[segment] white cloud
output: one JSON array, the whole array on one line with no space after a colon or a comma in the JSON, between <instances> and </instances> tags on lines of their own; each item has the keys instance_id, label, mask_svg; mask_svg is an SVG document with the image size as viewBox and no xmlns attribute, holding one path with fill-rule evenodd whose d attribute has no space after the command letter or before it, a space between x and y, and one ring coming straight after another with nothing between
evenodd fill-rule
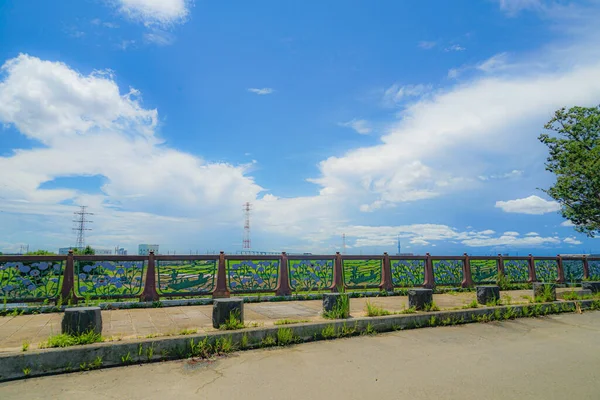
<instances>
[{"instance_id":1,"label":"white cloud","mask_svg":"<svg viewBox=\"0 0 600 400\"><path fill-rule=\"evenodd\" d=\"M500 174L484 175L478 176L478 180L479 179L483 181L493 180L510 179L517 178L522 176L524 171L520 170L512 170L512 171L505 173Z\"/></svg>"},{"instance_id":2,"label":"white cloud","mask_svg":"<svg viewBox=\"0 0 600 400\"><path fill-rule=\"evenodd\" d=\"M535 195L533 195L526 198L504 201L496 201L495 207L503 210L504 212L511 213L529 214L538 215L559 211L561 206L555 201L549 201L541 198Z\"/></svg>"},{"instance_id":3,"label":"white cloud","mask_svg":"<svg viewBox=\"0 0 600 400\"><path fill-rule=\"evenodd\" d=\"M556 245L560 244L560 239L553 237L529 236L523 237L519 237L511 235L504 235L497 238L491 238L481 239L477 238L464 240L462 243L468 246L475 247L501 246L514 247L535 247L552 245Z\"/></svg>"},{"instance_id":4,"label":"white cloud","mask_svg":"<svg viewBox=\"0 0 600 400\"><path fill-rule=\"evenodd\" d=\"M72 212L72 208L60 203L83 203L93 205L98 215L118 215L131 232L145 232L135 225L136 213L154 214L159 210L163 217L154 215L155 222L164 217L175 231L180 215L204 215L202 222L195 221L195 229L199 229L210 220L225 223L237 222L241 215L240 203L245 199L253 200L262 189L246 176L249 165L235 165L208 162L196 156L169 148L157 135L158 112L141 106L139 93L134 88L122 94L110 71L97 71L88 75L79 74L64 63L45 61L26 55L21 55L6 62L2 68L6 78L0 82L0 122L15 126L20 132L45 146L26 150L15 150L14 154L0 158L0 193L2 208L5 213L19 213L35 215L48 215ZM74 189L39 189L40 185L56 178L70 176L104 176L106 183L102 186L100 195L89 195ZM98 221L94 227L96 235L109 235L115 222L110 220L102 227ZM156 229L167 231L167 226Z\"/></svg>"},{"instance_id":5,"label":"white cloud","mask_svg":"<svg viewBox=\"0 0 600 400\"><path fill-rule=\"evenodd\" d=\"M428 50L431 49L436 46L437 43L433 41L421 41L418 43L418 47Z\"/></svg>"},{"instance_id":6,"label":"white cloud","mask_svg":"<svg viewBox=\"0 0 600 400\"><path fill-rule=\"evenodd\" d=\"M258 95L265 95L272 94L274 91L274 89L270 88L248 88L247 90Z\"/></svg>"},{"instance_id":7,"label":"white cloud","mask_svg":"<svg viewBox=\"0 0 600 400\"><path fill-rule=\"evenodd\" d=\"M152 29L151 31L144 34L144 39L146 42L155 44L161 46L171 45L175 40L175 36L172 34L163 30L157 29Z\"/></svg>"},{"instance_id":8,"label":"white cloud","mask_svg":"<svg viewBox=\"0 0 600 400\"><path fill-rule=\"evenodd\" d=\"M572 227L576 226L569 220L565 220L567 221L563 221L560 225L564 227Z\"/></svg>"},{"instance_id":9,"label":"white cloud","mask_svg":"<svg viewBox=\"0 0 600 400\"><path fill-rule=\"evenodd\" d=\"M500 53L493 56L483 62L476 65L477 69L487 73L492 73L501 71L509 67L508 58L508 54L504 52L505 53Z\"/></svg>"},{"instance_id":10,"label":"white cloud","mask_svg":"<svg viewBox=\"0 0 600 400\"><path fill-rule=\"evenodd\" d=\"M337 124L344 127L348 127L354 129L357 133L362 134L368 134L372 132L372 128L369 125L368 121L367 121L363 119L352 119L352 120L342 123Z\"/></svg>"},{"instance_id":11,"label":"white cloud","mask_svg":"<svg viewBox=\"0 0 600 400\"><path fill-rule=\"evenodd\" d=\"M582 242L578 240L574 237L568 237L564 239L563 238L563 242L573 245L578 245L582 244Z\"/></svg>"},{"instance_id":12,"label":"white cloud","mask_svg":"<svg viewBox=\"0 0 600 400\"><path fill-rule=\"evenodd\" d=\"M525 235L526 236L538 236L540 235L536 232L530 232Z\"/></svg>"},{"instance_id":13,"label":"white cloud","mask_svg":"<svg viewBox=\"0 0 600 400\"><path fill-rule=\"evenodd\" d=\"M458 44L454 44L446 48L445 49L446 52L455 51L459 52L462 51L466 50L467 49Z\"/></svg>"},{"instance_id":14,"label":"white cloud","mask_svg":"<svg viewBox=\"0 0 600 400\"><path fill-rule=\"evenodd\" d=\"M506 231L508 232L504 232L503 236L513 236L515 237L521 235L517 232L513 231Z\"/></svg>"},{"instance_id":15,"label":"white cloud","mask_svg":"<svg viewBox=\"0 0 600 400\"><path fill-rule=\"evenodd\" d=\"M393 84L389 88L385 90L383 97L383 104L389 106L393 106L404 101L420 97L432 91L432 85L425 85L421 84L415 85L406 85Z\"/></svg>"},{"instance_id":16,"label":"white cloud","mask_svg":"<svg viewBox=\"0 0 600 400\"><path fill-rule=\"evenodd\" d=\"M543 5L542 0L498 0L500 7L500 9L510 15L513 15L523 10L530 9L540 9Z\"/></svg>"},{"instance_id":17,"label":"white cloud","mask_svg":"<svg viewBox=\"0 0 600 400\"><path fill-rule=\"evenodd\" d=\"M480 235L491 235L495 234L495 231L491 230L485 230L480 232L479 231Z\"/></svg>"},{"instance_id":18,"label":"white cloud","mask_svg":"<svg viewBox=\"0 0 600 400\"><path fill-rule=\"evenodd\" d=\"M185 0L112 0L117 6L120 12L132 20L139 20L148 26L153 25L169 25L184 22L188 16L190 12L191 1Z\"/></svg>"}]
</instances>

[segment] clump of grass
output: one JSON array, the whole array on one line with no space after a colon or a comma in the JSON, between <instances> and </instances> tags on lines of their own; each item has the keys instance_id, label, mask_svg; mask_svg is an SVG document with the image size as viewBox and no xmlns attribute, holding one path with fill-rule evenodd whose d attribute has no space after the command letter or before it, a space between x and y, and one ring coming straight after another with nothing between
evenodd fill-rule
<instances>
[{"instance_id":1,"label":"clump of grass","mask_svg":"<svg viewBox=\"0 0 600 400\"><path fill-rule=\"evenodd\" d=\"M349 317L349 298L347 294L343 294L345 295L340 296L334 306L332 310L323 313L323 317L329 319L345 319Z\"/></svg>"},{"instance_id":2,"label":"clump of grass","mask_svg":"<svg viewBox=\"0 0 600 400\"><path fill-rule=\"evenodd\" d=\"M357 329L357 325L355 322L355 325L351 327L348 327L345 322L342 327L340 329L338 333L338 337L347 337L356 334Z\"/></svg>"},{"instance_id":3,"label":"clump of grass","mask_svg":"<svg viewBox=\"0 0 600 400\"><path fill-rule=\"evenodd\" d=\"M24 341L22 344L22 351L24 352L28 351L30 343L28 342L30 341Z\"/></svg>"},{"instance_id":4,"label":"clump of grass","mask_svg":"<svg viewBox=\"0 0 600 400\"><path fill-rule=\"evenodd\" d=\"M503 295L502 296L502 303L506 305L511 305L512 301L512 297L510 295L506 294L505 294Z\"/></svg>"},{"instance_id":5,"label":"clump of grass","mask_svg":"<svg viewBox=\"0 0 600 400\"><path fill-rule=\"evenodd\" d=\"M566 300L578 300L582 299L582 296L581 296L574 291L571 291L563 293L563 299Z\"/></svg>"},{"instance_id":6,"label":"clump of grass","mask_svg":"<svg viewBox=\"0 0 600 400\"><path fill-rule=\"evenodd\" d=\"M363 334L368 335L376 335L377 333L377 332L374 328L372 324L369 322L366 327L364 331L363 330Z\"/></svg>"},{"instance_id":7,"label":"clump of grass","mask_svg":"<svg viewBox=\"0 0 600 400\"><path fill-rule=\"evenodd\" d=\"M462 309L478 308L479 306L479 305L476 299L475 299L470 302L470 303L463 305Z\"/></svg>"},{"instance_id":8,"label":"clump of grass","mask_svg":"<svg viewBox=\"0 0 600 400\"><path fill-rule=\"evenodd\" d=\"M25 377L29 376L31 372L31 368L29 367L25 367L25 369L24 367L22 371Z\"/></svg>"},{"instance_id":9,"label":"clump of grass","mask_svg":"<svg viewBox=\"0 0 600 400\"><path fill-rule=\"evenodd\" d=\"M399 312L399 314L412 314L417 313L416 307L412 306L414 307L410 307Z\"/></svg>"},{"instance_id":10,"label":"clump of grass","mask_svg":"<svg viewBox=\"0 0 600 400\"><path fill-rule=\"evenodd\" d=\"M214 347L214 352L219 355L229 354L230 353L234 351L234 347L233 342L231 337L222 337L224 338L220 338L216 339Z\"/></svg>"},{"instance_id":11,"label":"clump of grass","mask_svg":"<svg viewBox=\"0 0 600 400\"><path fill-rule=\"evenodd\" d=\"M368 302L367 300L366 305L367 316L371 317L384 316L392 314L389 311L382 308L373 304L369 301Z\"/></svg>"},{"instance_id":12,"label":"clump of grass","mask_svg":"<svg viewBox=\"0 0 600 400\"><path fill-rule=\"evenodd\" d=\"M274 325L283 325L296 324L301 323L310 322L309 320L305 320L287 319L281 319L283 320L278 320L274 322Z\"/></svg>"},{"instance_id":13,"label":"clump of grass","mask_svg":"<svg viewBox=\"0 0 600 400\"><path fill-rule=\"evenodd\" d=\"M212 345L208 342L208 337L205 337L204 339L196 344L195 343L194 338L190 339L190 349L192 357L208 358L212 355L213 351Z\"/></svg>"},{"instance_id":14,"label":"clump of grass","mask_svg":"<svg viewBox=\"0 0 600 400\"><path fill-rule=\"evenodd\" d=\"M276 339L272 336L271 335L267 335L261 342L261 346L264 347L271 347L276 345L277 343Z\"/></svg>"},{"instance_id":15,"label":"clump of grass","mask_svg":"<svg viewBox=\"0 0 600 400\"><path fill-rule=\"evenodd\" d=\"M493 299L488 301L486 304L487 307L492 307L497 306L502 304L500 300L501 299L495 298Z\"/></svg>"},{"instance_id":16,"label":"clump of grass","mask_svg":"<svg viewBox=\"0 0 600 400\"><path fill-rule=\"evenodd\" d=\"M428 322L428 325L431 326L436 326L437 324L437 320L436 316L431 316L431 317Z\"/></svg>"},{"instance_id":17,"label":"clump of grass","mask_svg":"<svg viewBox=\"0 0 600 400\"><path fill-rule=\"evenodd\" d=\"M162 334L158 333L153 333L146 335L145 338L154 338L158 337L163 336Z\"/></svg>"},{"instance_id":18,"label":"clump of grass","mask_svg":"<svg viewBox=\"0 0 600 400\"><path fill-rule=\"evenodd\" d=\"M121 360L123 364L129 364L133 362L129 351L126 355L122 356L121 355Z\"/></svg>"},{"instance_id":19,"label":"clump of grass","mask_svg":"<svg viewBox=\"0 0 600 400\"><path fill-rule=\"evenodd\" d=\"M322 329L321 336L325 339L331 339L337 337L335 327L332 325L327 325L326 327Z\"/></svg>"},{"instance_id":20,"label":"clump of grass","mask_svg":"<svg viewBox=\"0 0 600 400\"><path fill-rule=\"evenodd\" d=\"M244 325L241 321L240 315L239 311L236 310L231 312L226 322L219 327L220 330L232 330L243 329Z\"/></svg>"},{"instance_id":21,"label":"clump of grass","mask_svg":"<svg viewBox=\"0 0 600 400\"><path fill-rule=\"evenodd\" d=\"M240 341L240 346L242 349L246 349L248 347L249 343L248 335L245 333L244 333Z\"/></svg>"},{"instance_id":22,"label":"clump of grass","mask_svg":"<svg viewBox=\"0 0 600 400\"><path fill-rule=\"evenodd\" d=\"M544 285L542 293L536 296L535 297L535 302L538 303L551 302L555 300L555 298L554 294L550 285Z\"/></svg>"},{"instance_id":23,"label":"clump of grass","mask_svg":"<svg viewBox=\"0 0 600 400\"><path fill-rule=\"evenodd\" d=\"M534 301L534 300L531 296L527 295L523 295L520 297L528 301L528 303L533 303Z\"/></svg>"},{"instance_id":24,"label":"clump of grass","mask_svg":"<svg viewBox=\"0 0 600 400\"><path fill-rule=\"evenodd\" d=\"M431 303L426 303L424 307L424 311L429 312L435 311L439 311L440 309L435 302L432 301Z\"/></svg>"},{"instance_id":25,"label":"clump of grass","mask_svg":"<svg viewBox=\"0 0 600 400\"><path fill-rule=\"evenodd\" d=\"M100 333L96 333L92 330L87 332L80 335L76 335L60 334L49 337L47 341L40 343L39 348L47 348L66 347L78 345L83 345L95 343L104 341Z\"/></svg>"},{"instance_id":26,"label":"clump of grass","mask_svg":"<svg viewBox=\"0 0 600 400\"><path fill-rule=\"evenodd\" d=\"M102 357L98 356L93 361L88 363L84 362L85 363L80 364L80 370L85 371L96 369L100 368L103 364L103 362Z\"/></svg>"},{"instance_id":27,"label":"clump of grass","mask_svg":"<svg viewBox=\"0 0 600 400\"><path fill-rule=\"evenodd\" d=\"M183 329L178 332L178 335L188 335L197 333L199 331L196 329Z\"/></svg>"},{"instance_id":28,"label":"clump of grass","mask_svg":"<svg viewBox=\"0 0 600 400\"><path fill-rule=\"evenodd\" d=\"M510 279L500 272L498 272L496 276L496 282L500 289L501 290L506 291L504 290L509 290L511 287Z\"/></svg>"},{"instance_id":29,"label":"clump of grass","mask_svg":"<svg viewBox=\"0 0 600 400\"><path fill-rule=\"evenodd\" d=\"M277 332L277 341L278 345L283 346L285 346L297 342L298 338L295 337L291 328L279 328Z\"/></svg>"}]
</instances>

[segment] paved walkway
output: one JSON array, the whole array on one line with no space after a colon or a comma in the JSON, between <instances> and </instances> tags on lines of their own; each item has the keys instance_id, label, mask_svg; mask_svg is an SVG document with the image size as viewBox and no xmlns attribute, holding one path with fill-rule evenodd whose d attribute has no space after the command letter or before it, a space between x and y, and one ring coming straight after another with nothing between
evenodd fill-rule
<instances>
[{"instance_id":1,"label":"paved walkway","mask_svg":"<svg viewBox=\"0 0 600 400\"><path fill-rule=\"evenodd\" d=\"M151 335L175 334L184 329L196 329L200 331L212 331L212 305L137 309L109 310L102 311L103 323L103 337L115 340L123 340ZM34 349L51 335L60 334L62 313L27 315L13 317L0 317L0 352L21 351L24 342L30 343L30 349ZM296 301L250 303L245 305L245 322L248 324L269 326L278 320L285 319L308 320L308 321L321 320L322 300ZM391 296L391 297L361 298L353 298L350 303L352 316L364 316L367 300L389 311L400 311L408 307L408 300L406 296ZM434 300L441 309L448 309L461 307L475 299L475 292L434 295ZM510 295L513 303L528 302L522 296L530 295L532 291L511 291L501 293Z\"/></svg>"},{"instance_id":2,"label":"paved walkway","mask_svg":"<svg viewBox=\"0 0 600 400\"><path fill-rule=\"evenodd\" d=\"M282 399L401 399L428 400L432 399L457 400L485 399L554 400L575 399L596 400L600 391L600 381L597 377L600 366L600 345L597 338L600 333L600 312L587 312L583 314L563 314L549 317L394 332L371 337L362 337L310 343L284 348L241 352L209 363L186 360L116 368L31 379L0 384L0 399L7 400L26 398L30 400L55 399L141 399L236 399L257 400Z\"/></svg>"}]
</instances>

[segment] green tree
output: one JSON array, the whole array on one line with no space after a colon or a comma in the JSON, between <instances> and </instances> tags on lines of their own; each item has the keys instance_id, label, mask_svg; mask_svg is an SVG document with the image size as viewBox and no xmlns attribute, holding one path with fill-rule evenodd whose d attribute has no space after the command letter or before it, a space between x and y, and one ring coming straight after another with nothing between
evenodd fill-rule
<instances>
[{"instance_id":1,"label":"green tree","mask_svg":"<svg viewBox=\"0 0 600 400\"><path fill-rule=\"evenodd\" d=\"M89 255L93 255L95 254L95 250L88 245L82 250L81 250L77 248L73 248L73 252L74 254Z\"/></svg>"},{"instance_id":2,"label":"green tree","mask_svg":"<svg viewBox=\"0 0 600 400\"><path fill-rule=\"evenodd\" d=\"M563 108L556 111L554 116L544 127L551 132L539 135L539 140L549 147L549 154L545 168L556 175L556 183L548 189L544 191L561 205L561 213L563 217L569 220L574 224L577 231L592 237L600 233L600 106L591 108L579 107L574 107L567 110Z\"/></svg>"},{"instance_id":3,"label":"green tree","mask_svg":"<svg viewBox=\"0 0 600 400\"><path fill-rule=\"evenodd\" d=\"M44 250L38 250L34 251L28 252L24 255L36 255L40 256L47 255L55 255L56 253L50 251Z\"/></svg>"}]
</instances>

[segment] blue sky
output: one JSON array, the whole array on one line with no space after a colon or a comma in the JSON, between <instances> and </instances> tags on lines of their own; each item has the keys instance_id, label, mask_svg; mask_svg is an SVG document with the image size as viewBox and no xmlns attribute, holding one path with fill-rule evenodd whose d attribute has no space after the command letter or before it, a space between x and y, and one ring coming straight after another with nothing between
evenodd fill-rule
<instances>
[{"instance_id":1,"label":"blue sky","mask_svg":"<svg viewBox=\"0 0 600 400\"><path fill-rule=\"evenodd\" d=\"M600 252L599 241L578 234L557 214L558 206L538 189L550 186L554 178L544 170L546 150L536 139L557 107L600 104L600 64L599 33L600 2L555 0L359 1L296 2L292 1L221 2L204 0L76 0L56 2L31 0L0 2L0 206L0 251L16 251L22 244L52 250L74 244L72 216L78 205L87 205L95 215L86 242L100 248L126 247L134 252L138 243L160 243L162 251L241 251L244 201L252 202L252 242L254 251L339 252L345 233L348 254L395 252L398 234L405 252L441 254L556 253Z\"/></svg>"}]
</instances>

